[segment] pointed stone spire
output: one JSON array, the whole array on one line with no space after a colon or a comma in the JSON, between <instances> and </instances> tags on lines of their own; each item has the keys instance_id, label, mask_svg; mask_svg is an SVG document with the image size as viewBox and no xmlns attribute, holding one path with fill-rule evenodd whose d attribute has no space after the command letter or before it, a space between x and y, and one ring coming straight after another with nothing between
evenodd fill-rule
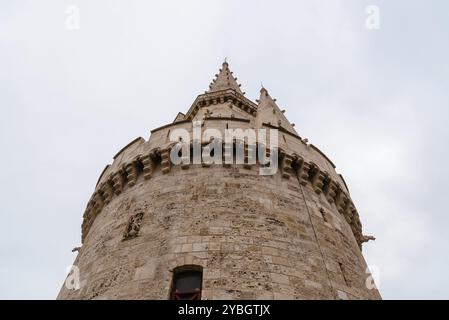
<instances>
[{"instance_id":1,"label":"pointed stone spire","mask_svg":"<svg viewBox=\"0 0 449 320\"><path fill-rule=\"evenodd\" d=\"M260 93L260 97L258 101L257 122L260 127L264 123L268 123L272 125L277 127L281 126L285 129L295 134L298 134L293 127L295 126L289 122L285 116L283 111L278 107L276 103L276 99L273 99L268 92L267 89L262 86Z\"/></svg>"},{"instance_id":2,"label":"pointed stone spire","mask_svg":"<svg viewBox=\"0 0 449 320\"><path fill-rule=\"evenodd\" d=\"M240 85L236 82L237 78L233 77L233 72L229 68L229 64L225 59L219 72L209 87L208 93L224 90L228 89L232 89L236 91L241 94L243 94L240 88Z\"/></svg>"}]
</instances>

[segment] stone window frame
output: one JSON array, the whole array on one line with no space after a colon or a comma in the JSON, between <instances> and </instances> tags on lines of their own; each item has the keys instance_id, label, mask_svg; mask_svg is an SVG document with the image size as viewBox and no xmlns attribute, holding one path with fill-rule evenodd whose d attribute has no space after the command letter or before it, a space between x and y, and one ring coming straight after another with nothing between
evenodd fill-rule
<instances>
[{"instance_id":1,"label":"stone window frame","mask_svg":"<svg viewBox=\"0 0 449 320\"><path fill-rule=\"evenodd\" d=\"M190 264L191 265L182 265L175 268L171 270L172 274L170 287L169 300L201 300L202 293L203 287L204 274L204 270L202 266ZM177 277L178 276L184 273L188 273L189 272L197 273L200 278L201 287L192 289L192 291L178 292L174 287Z\"/></svg>"}]
</instances>

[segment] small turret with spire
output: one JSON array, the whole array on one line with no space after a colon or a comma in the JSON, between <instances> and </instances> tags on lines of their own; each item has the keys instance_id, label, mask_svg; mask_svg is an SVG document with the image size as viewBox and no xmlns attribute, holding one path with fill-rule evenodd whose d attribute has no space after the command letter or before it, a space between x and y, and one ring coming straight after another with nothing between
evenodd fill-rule
<instances>
[{"instance_id":1,"label":"small turret with spire","mask_svg":"<svg viewBox=\"0 0 449 320\"><path fill-rule=\"evenodd\" d=\"M260 92L260 96L258 100L257 99L258 104L257 117L256 122L260 127L264 123L268 123L274 126L278 127L282 127L292 133L297 134L297 133L293 127L294 125L290 123L286 117L285 118L284 112L280 109L276 103L276 99L273 99L268 92L268 91L262 84Z\"/></svg>"}]
</instances>

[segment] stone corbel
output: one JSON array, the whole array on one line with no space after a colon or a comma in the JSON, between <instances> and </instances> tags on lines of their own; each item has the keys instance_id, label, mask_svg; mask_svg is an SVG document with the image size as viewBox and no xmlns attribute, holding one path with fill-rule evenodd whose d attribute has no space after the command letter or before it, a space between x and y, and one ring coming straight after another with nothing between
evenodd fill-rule
<instances>
[{"instance_id":1,"label":"stone corbel","mask_svg":"<svg viewBox=\"0 0 449 320\"><path fill-rule=\"evenodd\" d=\"M122 192L123 186L122 177L120 171L118 171L112 174L112 180L111 178L113 188L116 195L118 195Z\"/></svg>"},{"instance_id":2,"label":"stone corbel","mask_svg":"<svg viewBox=\"0 0 449 320\"><path fill-rule=\"evenodd\" d=\"M180 168L184 170L189 169L190 165L190 159L186 160L183 159L180 166L182 167Z\"/></svg>"},{"instance_id":3,"label":"stone corbel","mask_svg":"<svg viewBox=\"0 0 449 320\"><path fill-rule=\"evenodd\" d=\"M132 187L136 184L137 176L137 172L134 160L133 162L125 164L124 168L125 168L126 175L127 179L127 185L128 187Z\"/></svg>"},{"instance_id":4,"label":"stone corbel","mask_svg":"<svg viewBox=\"0 0 449 320\"><path fill-rule=\"evenodd\" d=\"M170 148L166 148L162 150L161 151L161 165L163 174L168 174L171 168L170 153Z\"/></svg>"},{"instance_id":5,"label":"stone corbel","mask_svg":"<svg viewBox=\"0 0 449 320\"><path fill-rule=\"evenodd\" d=\"M354 213L355 209L351 203L349 205L348 203L346 210L344 210L343 215L348 224L352 224Z\"/></svg>"},{"instance_id":6,"label":"stone corbel","mask_svg":"<svg viewBox=\"0 0 449 320\"><path fill-rule=\"evenodd\" d=\"M93 208L94 203L93 201L93 197L92 195L88 203L84 214L84 218L88 217L90 214Z\"/></svg>"},{"instance_id":7,"label":"stone corbel","mask_svg":"<svg viewBox=\"0 0 449 320\"><path fill-rule=\"evenodd\" d=\"M93 212L95 216L100 212L104 205L104 201L99 192L95 192L93 198Z\"/></svg>"},{"instance_id":8,"label":"stone corbel","mask_svg":"<svg viewBox=\"0 0 449 320\"><path fill-rule=\"evenodd\" d=\"M310 164L305 161L304 159L300 158L299 157L298 164L299 164L298 167L297 174L300 184L304 186L307 184L309 178Z\"/></svg>"},{"instance_id":9,"label":"stone corbel","mask_svg":"<svg viewBox=\"0 0 449 320\"><path fill-rule=\"evenodd\" d=\"M143 175L145 180L151 179L154 168L154 163L152 159L150 154L146 154L148 155L142 156L141 160L143 165Z\"/></svg>"},{"instance_id":10,"label":"stone corbel","mask_svg":"<svg viewBox=\"0 0 449 320\"><path fill-rule=\"evenodd\" d=\"M192 152L193 154L193 146L187 143L186 143L182 145L181 150L182 155L181 159L181 163L180 165L182 170L186 170L189 169L190 165L191 159L193 159ZM186 151L186 153L183 152Z\"/></svg>"},{"instance_id":11,"label":"stone corbel","mask_svg":"<svg viewBox=\"0 0 449 320\"><path fill-rule=\"evenodd\" d=\"M336 183L332 180L330 180L326 191L325 194L326 197L329 203L333 203L337 193L337 187Z\"/></svg>"},{"instance_id":12,"label":"stone corbel","mask_svg":"<svg viewBox=\"0 0 449 320\"><path fill-rule=\"evenodd\" d=\"M317 168L317 171L315 175L312 180L312 186L315 192L315 193L319 194L322 192L324 184L324 179L326 176L326 174Z\"/></svg>"},{"instance_id":13,"label":"stone corbel","mask_svg":"<svg viewBox=\"0 0 449 320\"><path fill-rule=\"evenodd\" d=\"M280 149L280 155L281 159L280 163L281 167L282 177L288 179L291 177L293 171L292 168L292 163L293 157L285 152L284 150Z\"/></svg>"},{"instance_id":14,"label":"stone corbel","mask_svg":"<svg viewBox=\"0 0 449 320\"><path fill-rule=\"evenodd\" d=\"M82 226L82 230L85 230L87 227L89 223L91 215L91 211L90 208L87 208L84 213L83 218Z\"/></svg>"},{"instance_id":15,"label":"stone corbel","mask_svg":"<svg viewBox=\"0 0 449 320\"><path fill-rule=\"evenodd\" d=\"M112 199L114 192L114 191L109 181L107 181L100 185L99 189L103 196L105 205L107 205Z\"/></svg>"},{"instance_id":16,"label":"stone corbel","mask_svg":"<svg viewBox=\"0 0 449 320\"><path fill-rule=\"evenodd\" d=\"M339 189L339 190L336 197L335 202L337 209L343 215L348 201L348 198L342 189Z\"/></svg>"}]
</instances>

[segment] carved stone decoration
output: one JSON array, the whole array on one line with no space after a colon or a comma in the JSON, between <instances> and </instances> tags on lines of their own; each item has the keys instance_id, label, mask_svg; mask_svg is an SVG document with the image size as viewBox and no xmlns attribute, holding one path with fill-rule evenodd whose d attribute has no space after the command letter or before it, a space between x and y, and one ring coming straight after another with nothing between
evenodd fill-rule
<instances>
[{"instance_id":1,"label":"carved stone decoration","mask_svg":"<svg viewBox=\"0 0 449 320\"><path fill-rule=\"evenodd\" d=\"M128 240L137 237L139 233L144 212L140 211L131 216L129 219L126 229L123 235L123 240Z\"/></svg>"}]
</instances>

